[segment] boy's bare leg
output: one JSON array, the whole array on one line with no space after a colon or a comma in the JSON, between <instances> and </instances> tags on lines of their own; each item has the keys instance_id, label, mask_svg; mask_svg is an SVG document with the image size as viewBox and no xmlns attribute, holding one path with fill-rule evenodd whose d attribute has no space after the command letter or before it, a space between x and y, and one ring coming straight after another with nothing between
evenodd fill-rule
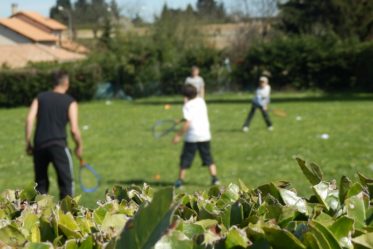
<instances>
[{"instance_id":1,"label":"boy's bare leg","mask_svg":"<svg viewBox=\"0 0 373 249\"><path fill-rule=\"evenodd\" d=\"M220 182L218 178L217 177L217 169L215 164L213 164L209 166L209 171L212 178L212 185L220 185Z\"/></svg>"},{"instance_id":2,"label":"boy's bare leg","mask_svg":"<svg viewBox=\"0 0 373 249\"><path fill-rule=\"evenodd\" d=\"M186 171L186 169L184 169L180 168L179 173L179 178L177 179L184 180L185 179Z\"/></svg>"},{"instance_id":3,"label":"boy's bare leg","mask_svg":"<svg viewBox=\"0 0 373 249\"><path fill-rule=\"evenodd\" d=\"M217 174L217 169L215 164L213 164L209 166L209 171L211 176L216 176Z\"/></svg>"}]
</instances>

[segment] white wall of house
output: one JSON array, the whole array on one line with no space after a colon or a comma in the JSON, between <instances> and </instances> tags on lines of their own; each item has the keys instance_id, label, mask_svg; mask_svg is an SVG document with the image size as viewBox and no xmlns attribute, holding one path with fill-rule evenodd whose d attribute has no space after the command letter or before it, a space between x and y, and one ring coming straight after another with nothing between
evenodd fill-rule
<instances>
[{"instance_id":1,"label":"white wall of house","mask_svg":"<svg viewBox=\"0 0 373 249\"><path fill-rule=\"evenodd\" d=\"M33 43L32 41L23 36L22 36L15 32L1 25L0 26L0 45L9 45L22 43L25 44L29 43Z\"/></svg>"}]
</instances>

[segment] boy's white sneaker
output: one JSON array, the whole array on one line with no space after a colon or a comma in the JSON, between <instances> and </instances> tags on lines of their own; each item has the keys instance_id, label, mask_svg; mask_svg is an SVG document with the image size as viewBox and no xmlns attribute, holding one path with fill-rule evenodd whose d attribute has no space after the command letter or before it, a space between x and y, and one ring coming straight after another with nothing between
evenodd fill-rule
<instances>
[{"instance_id":1,"label":"boy's white sneaker","mask_svg":"<svg viewBox=\"0 0 373 249\"><path fill-rule=\"evenodd\" d=\"M270 131L273 131L274 130L273 126L272 126L268 127L269 132Z\"/></svg>"},{"instance_id":2,"label":"boy's white sneaker","mask_svg":"<svg viewBox=\"0 0 373 249\"><path fill-rule=\"evenodd\" d=\"M246 126L242 128L242 131L246 133L249 131L249 127L246 127Z\"/></svg>"}]
</instances>

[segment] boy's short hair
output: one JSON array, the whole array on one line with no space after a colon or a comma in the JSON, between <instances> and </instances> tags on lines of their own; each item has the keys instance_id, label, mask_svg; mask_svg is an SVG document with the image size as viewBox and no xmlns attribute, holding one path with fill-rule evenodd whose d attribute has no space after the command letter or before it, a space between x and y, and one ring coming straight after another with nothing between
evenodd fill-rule
<instances>
[{"instance_id":1,"label":"boy's short hair","mask_svg":"<svg viewBox=\"0 0 373 249\"><path fill-rule=\"evenodd\" d=\"M197 94L197 88L190 84L187 84L183 86L182 93L183 96L190 100L191 99L192 99L196 98Z\"/></svg>"},{"instance_id":2,"label":"boy's short hair","mask_svg":"<svg viewBox=\"0 0 373 249\"><path fill-rule=\"evenodd\" d=\"M63 70L56 70L58 71L54 71L52 75L53 81L53 86L55 87L61 84L63 80L64 80L69 77L69 76L67 72Z\"/></svg>"}]
</instances>

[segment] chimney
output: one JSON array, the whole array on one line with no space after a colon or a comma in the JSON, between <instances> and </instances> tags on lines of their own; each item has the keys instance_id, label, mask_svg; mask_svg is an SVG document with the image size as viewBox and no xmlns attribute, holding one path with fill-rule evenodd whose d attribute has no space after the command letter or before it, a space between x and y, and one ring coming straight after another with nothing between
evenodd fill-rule
<instances>
[{"instance_id":1,"label":"chimney","mask_svg":"<svg viewBox=\"0 0 373 249\"><path fill-rule=\"evenodd\" d=\"M18 11L18 4L14 3L12 3L11 8L11 14L13 15L17 13Z\"/></svg>"}]
</instances>

